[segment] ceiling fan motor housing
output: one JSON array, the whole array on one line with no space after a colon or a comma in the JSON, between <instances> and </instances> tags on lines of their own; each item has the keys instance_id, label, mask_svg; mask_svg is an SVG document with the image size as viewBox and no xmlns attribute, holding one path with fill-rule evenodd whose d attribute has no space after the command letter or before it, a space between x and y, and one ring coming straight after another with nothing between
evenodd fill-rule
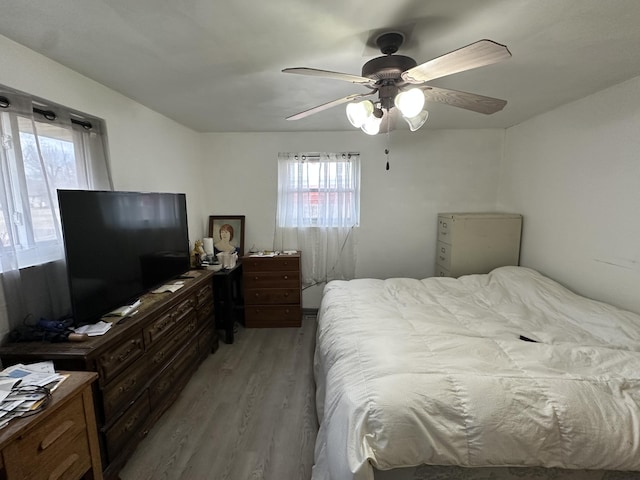
<instances>
[{"instance_id":1,"label":"ceiling fan motor housing","mask_svg":"<svg viewBox=\"0 0 640 480\"><path fill-rule=\"evenodd\" d=\"M415 60L409 57L400 55L389 55L375 58L365 63L362 68L362 76L376 81L383 80L395 80L400 81L402 72L418 65Z\"/></svg>"},{"instance_id":2,"label":"ceiling fan motor housing","mask_svg":"<svg viewBox=\"0 0 640 480\"><path fill-rule=\"evenodd\" d=\"M376 44L383 54L390 55L396 53L400 47L404 42L404 35L399 32L387 32L378 36L375 40Z\"/></svg>"}]
</instances>

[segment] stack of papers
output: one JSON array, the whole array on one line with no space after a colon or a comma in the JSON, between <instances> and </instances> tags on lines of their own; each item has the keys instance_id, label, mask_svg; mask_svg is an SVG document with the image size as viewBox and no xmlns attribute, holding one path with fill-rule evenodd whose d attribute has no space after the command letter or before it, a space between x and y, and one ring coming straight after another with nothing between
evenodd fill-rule
<instances>
[{"instance_id":1,"label":"stack of papers","mask_svg":"<svg viewBox=\"0 0 640 480\"><path fill-rule=\"evenodd\" d=\"M123 317L129 315L133 311L139 307L142 303L140 299L137 299L134 303L120 307L117 309L112 311L104 316L118 316Z\"/></svg>"},{"instance_id":2,"label":"stack of papers","mask_svg":"<svg viewBox=\"0 0 640 480\"><path fill-rule=\"evenodd\" d=\"M98 336L103 335L112 327L113 323L101 321L99 321L94 324L85 325L74 329L75 333L85 333L89 336Z\"/></svg>"},{"instance_id":3,"label":"stack of papers","mask_svg":"<svg viewBox=\"0 0 640 480\"><path fill-rule=\"evenodd\" d=\"M160 293L169 292L173 293L175 292L184 286L184 282L178 281L178 282L166 284L153 290L152 293Z\"/></svg>"},{"instance_id":4,"label":"stack of papers","mask_svg":"<svg viewBox=\"0 0 640 480\"><path fill-rule=\"evenodd\" d=\"M31 414L43 405L51 391L55 390L66 377L55 372L53 363L49 361L27 365L17 364L0 371L0 428L4 427L11 419Z\"/></svg>"}]
</instances>

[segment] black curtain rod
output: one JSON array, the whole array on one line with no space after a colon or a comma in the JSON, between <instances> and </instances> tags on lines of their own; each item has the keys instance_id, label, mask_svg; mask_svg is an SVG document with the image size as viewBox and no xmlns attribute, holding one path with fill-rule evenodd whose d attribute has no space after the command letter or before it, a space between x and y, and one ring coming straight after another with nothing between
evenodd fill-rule
<instances>
[{"instance_id":1,"label":"black curtain rod","mask_svg":"<svg viewBox=\"0 0 640 480\"><path fill-rule=\"evenodd\" d=\"M289 155L293 155L295 157L301 157L304 159L318 159L322 157L322 154L318 153L289 153ZM355 152L340 152L336 155L339 155L349 157L352 155L359 155L359 153Z\"/></svg>"},{"instance_id":2,"label":"black curtain rod","mask_svg":"<svg viewBox=\"0 0 640 480\"><path fill-rule=\"evenodd\" d=\"M50 121L56 120L57 116L53 111L49 110L45 110L37 107L33 107L33 112L43 116L45 118ZM91 122L71 118L71 123L81 126L85 129L88 130L92 129L92 125ZM0 95L0 108L8 108L11 104L8 98Z\"/></svg>"}]
</instances>

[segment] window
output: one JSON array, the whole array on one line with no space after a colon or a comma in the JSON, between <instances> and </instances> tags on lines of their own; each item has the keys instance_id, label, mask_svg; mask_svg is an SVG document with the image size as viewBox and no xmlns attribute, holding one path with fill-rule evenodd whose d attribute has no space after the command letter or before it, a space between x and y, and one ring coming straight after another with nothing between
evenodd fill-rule
<instances>
[{"instance_id":1,"label":"window","mask_svg":"<svg viewBox=\"0 0 640 480\"><path fill-rule=\"evenodd\" d=\"M39 264L64 258L56 189L86 189L95 188L110 189L110 185L100 121L96 119L88 120L57 106L45 105L25 95L10 91L0 90L0 259L0 272Z\"/></svg>"},{"instance_id":2,"label":"window","mask_svg":"<svg viewBox=\"0 0 640 480\"><path fill-rule=\"evenodd\" d=\"M274 245L275 250L298 249L302 251L302 279L304 286L313 285L335 279L355 278L355 266L356 228L359 224L360 194L360 154L353 153L280 153L278 161L278 199Z\"/></svg>"},{"instance_id":3,"label":"window","mask_svg":"<svg viewBox=\"0 0 640 480\"><path fill-rule=\"evenodd\" d=\"M283 227L348 227L357 226L359 222L359 192L360 169L359 154L353 153L327 154L286 154L279 154L278 171L278 226Z\"/></svg>"}]
</instances>

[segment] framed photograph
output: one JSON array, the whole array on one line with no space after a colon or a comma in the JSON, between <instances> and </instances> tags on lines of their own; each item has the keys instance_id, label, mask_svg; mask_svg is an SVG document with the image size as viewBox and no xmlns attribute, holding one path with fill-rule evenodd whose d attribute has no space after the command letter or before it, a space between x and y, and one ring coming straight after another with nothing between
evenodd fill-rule
<instances>
[{"instance_id":1,"label":"framed photograph","mask_svg":"<svg viewBox=\"0 0 640 480\"><path fill-rule=\"evenodd\" d=\"M221 216L209 216L209 236L213 238L214 254L222 252L231 253L236 252L240 258L244 253L244 236L245 216Z\"/></svg>"}]
</instances>

